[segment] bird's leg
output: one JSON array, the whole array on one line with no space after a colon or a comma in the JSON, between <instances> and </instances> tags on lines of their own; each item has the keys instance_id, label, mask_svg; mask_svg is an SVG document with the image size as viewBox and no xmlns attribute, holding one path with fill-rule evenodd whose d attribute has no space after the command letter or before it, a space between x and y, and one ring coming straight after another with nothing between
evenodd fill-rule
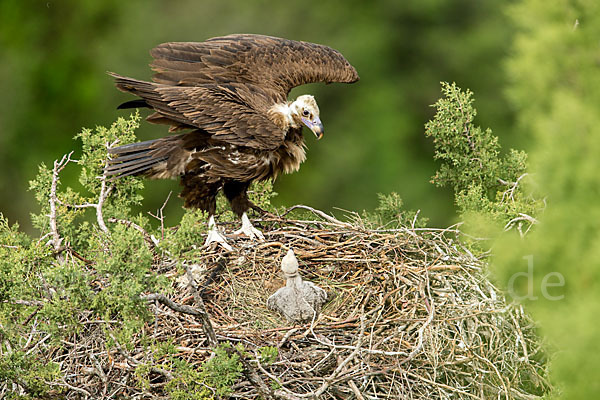
<instances>
[{"instance_id":1,"label":"bird's leg","mask_svg":"<svg viewBox=\"0 0 600 400\"><path fill-rule=\"evenodd\" d=\"M241 229L234 232L237 235L243 234L252 239L257 239L263 241L265 240L263 234L258 230L253 227L245 211L253 206L253 203L248 199L247 192L250 182L229 181L224 184L223 189L225 196L229 200L233 212L239 216L241 213L242 225Z\"/></svg>"},{"instance_id":2,"label":"bird's leg","mask_svg":"<svg viewBox=\"0 0 600 400\"><path fill-rule=\"evenodd\" d=\"M245 234L248 238L253 239L257 239L261 241L265 240L264 236L260 230L254 228L247 215L245 211L242 216L242 228L234 232L236 235Z\"/></svg>"},{"instance_id":3,"label":"bird's leg","mask_svg":"<svg viewBox=\"0 0 600 400\"><path fill-rule=\"evenodd\" d=\"M214 217L215 216L211 215L208 222L209 231L204 246L208 247L211 243L216 242L222 246L222 247L228 251L232 251L233 249L227 242L225 238L219 231L217 228Z\"/></svg>"}]
</instances>

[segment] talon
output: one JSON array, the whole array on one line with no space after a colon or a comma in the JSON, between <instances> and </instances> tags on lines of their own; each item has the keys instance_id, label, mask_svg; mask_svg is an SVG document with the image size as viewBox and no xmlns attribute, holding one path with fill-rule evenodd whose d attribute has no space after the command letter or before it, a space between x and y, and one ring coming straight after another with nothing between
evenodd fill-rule
<instances>
[{"instance_id":1,"label":"talon","mask_svg":"<svg viewBox=\"0 0 600 400\"><path fill-rule=\"evenodd\" d=\"M213 216L211 216L208 223L209 231L205 242L204 247L208 247L214 242L221 245L224 249L228 251L232 251L234 249L227 242L224 236L218 230Z\"/></svg>"},{"instance_id":2,"label":"talon","mask_svg":"<svg viewBox=\"0 0 600 400\"><path fill-rule=\"evenodd\" d=\"M235 231L234 234L238 235L242 235L242 234L246 236L250 239L256 239L260 241L265 241L264 236L260 230L254 228L248 217L245 211L242 216L242 225L241 229Z\"/></svg>"}]
</instances>

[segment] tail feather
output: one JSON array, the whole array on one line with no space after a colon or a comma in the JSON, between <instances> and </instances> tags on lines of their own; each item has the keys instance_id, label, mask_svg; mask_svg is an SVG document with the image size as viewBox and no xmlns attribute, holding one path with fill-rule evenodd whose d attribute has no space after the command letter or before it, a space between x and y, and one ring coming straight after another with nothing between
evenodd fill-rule
<instances>
[{"instance_id":1,"label":"tail feather","mask_svg":"<svg viewBox=\"0 0 600 400\"><path fill-rule=\"evenodd\" d=\"M146 157L145 159L141 161L137 160L133 163L129 163L125 166L120 164L112 168L109 166L104 173L108 176L113 175L118 175L115 177L121 177L139 174L149 170L157 164L166 160L164 159L154 159L150 157Z\"/></svg>"},{"instance_id":2,"label":"tail feather","mask_svg":"<svg viewBox=\"0 0 600 400\"><path fill-rule=\"evenodd\" d=\"M114 175L125 176L134 174L136 172L141 172L152 167L155 164L159 162L164 161L164 159L154 159L149 156L127 162L111 165L108 166L105 171L106 175Z\"/></svg>"},{"instance_id":3,"label":"tail feather","mask_svg":"<svg viewBox=\"0 0 600 400\"><path fill-rule=\"evenodd\" d=\"M158 139L129 144L110 149L108 151L110 155L117 156L108 160L108 164L104 172L108 176L114 175L113 179L126 176L137 175L150 171L155 165L165 161L168 158L164 156L154 156L156 149L161 147L160 145L166 141Z\"/></svg>"},{"instance_id":4,"label":"tail feather","mask_svg":"<svg viewBox=\"0 0 600 400\"><path fill-rule=\"evenodd\" d=\"M177 165L177 159L187 164L187 155L189 151L185 154L186 150L182 148L182 141L183 135L179 135L147 141L129 144L114 148L108 150L109 154L114 157L108 160L108 164L104 171L107 176L112 176L111 180L121 177L135 175L145 175L149 177L171 177L180 174L185 165L181 165L176 168L167 168L169 164Z\"/></svg>"},{"instance_id":5,"label":"tail feather","mask_svg":"<svg viewBox=\"0 0 600 400\"><path fill-rule=\"evenodd\" d=\"M149 150L155 148L155 144L161 139L153 139L155 140L150 140L142 142L138 142L124 145L114 148L108 150L109 154L116 154L118 155L130 153L138 153L142 151Z\"/></svg>"},{"instance_id":6,"label":"tail feather","mask_svg":"<svg viewBox=\"0 0 600 400\"><path fill-rule=\"evenodd\" d=\"M147 157L147 154L144 152L138 152L134 153L122 153L127 155L118 156L118 160L119 162L123 162L135 160L142 158Z\"/></svg>"}]
</instances>

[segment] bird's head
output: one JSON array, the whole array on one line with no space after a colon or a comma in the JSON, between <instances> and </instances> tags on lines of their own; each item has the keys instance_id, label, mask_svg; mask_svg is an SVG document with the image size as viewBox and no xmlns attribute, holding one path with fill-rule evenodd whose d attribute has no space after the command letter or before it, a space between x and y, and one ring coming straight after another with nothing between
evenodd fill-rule
<instances>
[{"instance_id":1,"label":"bird's head","mask_svg":"<svg viewBox=\"0 0 600 400\"><path fill-rule=\"evenodd\" d=\"M300 96L290 105L292 117L297 127L300 127L302 123L307 126L315 135L318 140L322 138L324 131L323 125L319 117L319 108L313 96L309 95Z\"/></svg>"}]
</instances>

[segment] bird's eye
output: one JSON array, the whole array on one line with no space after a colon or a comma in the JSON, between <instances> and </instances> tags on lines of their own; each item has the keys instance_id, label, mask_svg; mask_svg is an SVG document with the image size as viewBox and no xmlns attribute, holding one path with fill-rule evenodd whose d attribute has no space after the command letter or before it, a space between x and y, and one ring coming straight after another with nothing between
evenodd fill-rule
<instances>
[{"instance_id":1,"label":"bird's eye","mask_svg":"<svg viewBox=\"0 0 600 400\"><path fill-rule=\"evenodd\" d=\"M304 111L303 109L303 115L305 116L309 116L309 111L305 109Z\"/></svg>"}]
</instances>

